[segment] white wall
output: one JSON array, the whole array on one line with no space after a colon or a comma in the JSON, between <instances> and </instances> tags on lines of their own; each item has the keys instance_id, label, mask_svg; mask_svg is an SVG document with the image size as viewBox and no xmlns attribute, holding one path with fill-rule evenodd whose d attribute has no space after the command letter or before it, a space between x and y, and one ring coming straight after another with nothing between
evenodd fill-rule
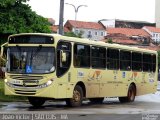
<instances>
[{"instance_id":1,"label":"white wall","mask_svg":"<svg viewBox=\"0 0 160 120\"><path fill-rule=\"evenodd\" d=\"M152 32L150 31L145 27L142 28L151 35L151 39L155 42L156 42L160 43L160 33Z\"/></svg>"},{"instance_id":2,"label":"white wall","mask_svg":"<svg viewBox=\"0 0 160 120\"><path fill-rule=\"evenodd\" d=\"M160 43L160 33L152 33L152 39L156 42Z\"/></svg>"},{"instance_id":3,"label":"white wall","mask_svg":"<svg viewBox=\"0 0 160 120\"><path fill-rule=\"evenodd\" d=\"M99 21L107 28L115 28L115 19L108 19L104 20Z\"/></svg>"},{"instance_id":4,"label":"white wall","mask_svg":"<svg viewBox=\"0 0 160 120\"><path fill-rule=\"evenodd\" d=\"M104 30L88 29L78 28L73 28L72 30L74 33L82 31L83 32L82 36L83 38L87 38L93 40L98 40L96 41L104 39L104 36L106 36L106 31ZM89 38L88 34L89 36L89 31L91 31L91 35ZM103 32L103 36L102 37L101 32ZM97 34L98 35L95 34L96 32Z\"/></svg>"},{"instance_id":5,"label":"white wall","mask_svg":"<svg viewBox=\"0 0 160 120\"><path fill-rule=\"evenodd\" d=\"M159 28L160 28L160 0L154 0L156 1L155 4L155 17L156 27Z\"/></svg>"}]
</instances>

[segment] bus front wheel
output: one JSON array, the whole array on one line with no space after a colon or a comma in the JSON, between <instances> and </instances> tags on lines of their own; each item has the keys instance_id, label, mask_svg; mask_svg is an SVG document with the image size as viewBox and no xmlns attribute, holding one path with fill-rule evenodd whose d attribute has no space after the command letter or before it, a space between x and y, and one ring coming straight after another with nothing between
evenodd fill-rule
<instances>
[{"instance_id":1,"label":"bus front wheel","mask_svg":"<svg viewBox=\"0 0 160 120\"><path fill-rule=\"evenodd\" d=\"M78 85L76 85L73 92L73 97L66 100L66 103L68 106L75 107L81 106L83 98L83 92L82 88Z\"/></svg>"},{"instance_id":2,"label":"bus front wheel","mask_svg":"<svg viewBox=\"0 0 160 120\"><path fill-rule=\"evenodd\" d=\"M125 97L119 97L119 101L122 103L127 102L134 102L136 94L136 88L132 83L129 87L127 96Z\"/></svg>"},{"instance_id":3,"label":"bus front wheel","mask_svg":"<svg viewBox=\"0 0 160 120\"><path fill-rule=\"evenodd\" d=\"M29 102L32 106L36 107L40 107L45 103L45 99L44 98L34 97L28 97Z\"/></svg>"}]
</instances>

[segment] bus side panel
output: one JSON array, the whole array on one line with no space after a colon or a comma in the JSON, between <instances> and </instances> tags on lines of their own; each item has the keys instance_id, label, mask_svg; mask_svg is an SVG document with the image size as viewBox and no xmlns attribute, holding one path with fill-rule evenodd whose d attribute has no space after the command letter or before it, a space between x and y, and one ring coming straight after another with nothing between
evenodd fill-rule
<instances>
[{"instance_id":1,"label":"bus side panel","mask_svg":"<svg viewBox=\"0 0 160 120\"><path fill-rule=\"evenodd\" d=\"M157 73L151 73L143 72L142 75L142 79L140 83L138 84L137 85L137 95L142 95L151 93L155 93L157 90Z\"/></svg>"},{"instance_id":2,"label":"bus side panel","mask_svg":"<svg viewBox=\"0 0 160 120\"><path fill-rule=\"evenodd\" d=\"M127 86L125 80L121 80L121 71L117 70L105 70L104 72L103 70L103 75L102 79L100 83L100 96L103 97L110 97L121 96L125 96L127 93Z\"/></svg>"},{"instance_id":3,"label":"bus side panel","mask_svg":"<svg viewBox=\"0 0 160 120\"><path fill-rule=\"evenodd\" d=\"M85 84L86 92L86 97L89 98L95 97L99 97L99 90L100 88L99 83L100 81L98 80L102 79L100 77L100 71L96 71L95 69L85 68L80 69L82 68L80 68L78 68L76 69L77 73L77 81L81 81Z\"/></svg>"}]
</instances>

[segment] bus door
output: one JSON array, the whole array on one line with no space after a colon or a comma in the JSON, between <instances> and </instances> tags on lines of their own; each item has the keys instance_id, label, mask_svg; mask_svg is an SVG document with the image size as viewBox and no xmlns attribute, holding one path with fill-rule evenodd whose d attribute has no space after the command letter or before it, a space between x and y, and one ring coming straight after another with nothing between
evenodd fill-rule
<instances>
[{"instance_id":1,"label":"bus door","mask_svg":"<svg viewBox=\"0 0 160 120\"><path fill-rule=\"evenodd\" d=\"M58 41L57 50L57 74L56 72L58 79L57 77L58 81L58 91L57 89L58 94L57 92L58 97L63 97L65 98L67 94L66 88L67 90L67 83L70 81L70 77L69 77L71 73L70 74L71 58L71 44L70 42L60 41L59 43Z\"/></svg>"}]
</instances>

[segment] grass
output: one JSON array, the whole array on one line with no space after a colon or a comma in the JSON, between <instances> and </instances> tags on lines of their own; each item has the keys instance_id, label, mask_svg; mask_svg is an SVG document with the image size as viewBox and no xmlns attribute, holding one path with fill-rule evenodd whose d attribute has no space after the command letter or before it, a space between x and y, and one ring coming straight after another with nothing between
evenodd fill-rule
<instances>
[{"instance_id":1,"label":"grass","mask_svg":"<svg viewBox=\"0 0 160 120\"><path fill-rule=\"evenodd\" d=\"M17 96L13 96L5 95L4 92L4 80L2 79L0 79L0 101L7 102L12 102L21 101L25 101L28 99L25 97Z\"/></svg>"}]
</instances>

